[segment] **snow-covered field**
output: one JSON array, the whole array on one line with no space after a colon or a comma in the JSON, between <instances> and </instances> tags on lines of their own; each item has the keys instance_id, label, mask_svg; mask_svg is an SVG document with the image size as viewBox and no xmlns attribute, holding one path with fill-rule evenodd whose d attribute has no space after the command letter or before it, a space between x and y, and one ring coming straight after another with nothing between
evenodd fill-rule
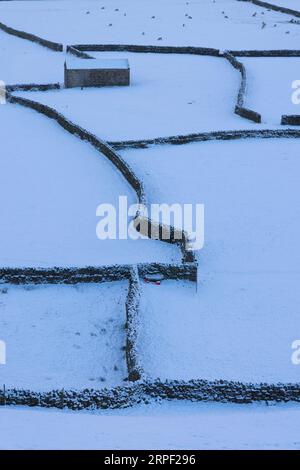
<instances>
[{"instance_id":1,"label":"snow-covered field","mask_svg":"<svg viewBox=\"0 0 300 470\"><path fill-rule=\"evenodd\" d=\"M83 127L87 128L100 137L109 140L124 140L200 132L224 128L255 127L235 115L233 111L240 79L239 75L225 59L189 55L126 53L93 53L94 58L128 57L131 71L131 87L112 87L84 89L71 89L25 94L30 98L53 107ZM220 87L220 74L221 74L224 85ZM24 92L19 95L25 96Z\"/></svg>"},{"instance_id":2,"label":"snow-covered field","mask_svg":"<svg viewBox=\"0 0 300 470\"><path fill-rule=\"evenodd\" d=\"M298 11L300 11L300 4L299 0L271 0L267 2L270 3L274 5L280 6L292 9Z\"/></svg>"},{"instance_id":3,"label":"snow-covered field","mask_svg":"<svg viewBox=\"0 0 300 470\"><path fill-rule=\"evenodd\" d=\"M141 351L150 375L173 378L183 376L187 378L195 377L239 379L249 381L299 381L299 371L291 362L291 344L300 327L298 316L299 297L298 292L300 254L297 242L300 232L298 198L299 140L256 140L247 141L210 142L180 146L158 146L143 150L130 150L122 153L143 180L152 203L205 203L205 246L198 254L199 266L198 292L191 286L181 287L173 283L159 287L147 287L144 312L144 330Z\"/></svg>"},{"instance_id":4,"label":"snow-covered field","mask_svg":"<svg viewBox=\"0 0 300 470\"><path fill-rule=\"evenodd\" d=\"M138 346L142 365L150 377L165 379L224 379L248 382L300 382L300 369L291 362L292 351L291 346L300 329L300 323L297 306L300 300L300 296L296 293L300 274L282 273L222 273L202 275L200 267L200 280L197 293L195 286L187 282L167 281L158 286L144 285L141 310L141 326Z\"/></svg>"},{"instance_id":5,"label":"snow-covered field","mask_svg":"<svg viewBox=\"0 0 300 470\"><path fill-rule=\"evenodd\" d=\"M245 65L248 75L248 84L246 98L246 105L262 114L262 120L265 124L278 126L281 121L281 116L285 114L289 115L300 114L300 106L293 103L292 96L296 89L292 87L293 82L300 79L300 57L293 58L239 58Z\"/></svg>"},{"instance_id":6,"label":"snow-covered field","mask_svg":"<svg viewBox=\"0 0 300 470\"><path fill-rule=\"evenodd\" d=\"M155 146L145 149L119 151L143 183L149 203L205 204L205 245L198 255L198 283L163 280L160 286L141 282L140 327L137 344L139 359L148 377L164 379L227 379L256 382L300 382L300 369L291 363L292 342L299 337L300 218L299 205L299 139L258 139ZM137 203L137 196L113 164L91 146L64 131L57 123L31 110L15 105L0 105L0 218L0 267L98 266L144 262L182 262L178 247L151 240L98 240L96 236L96 207L103 202L118 206L119 195L128 196L128 203ZM300 107L291 103L292 81L299 79L299 58L241 58L248 75L246 106L262 114L263 124L255 124L233 114L241 76L224 58L178 55L93 52L94 57L128 58L131 69L131 87L74 89L17 94L50 105L84 128L109 141L138 139L216 130L280 128L281 114L300 114ZM7 365L0 368L0 384L37 390L99 388L123 385L128 373L124 356L127 282L71 286L0 286L0 339L7 343ZM0 449L72 448L121 449L299 448L299 405L234 405L156 402L126 410L98 412L75 412L7 407L0 409ZM102 0L65 0L27 1L0 1L0 22L67 46L71 44L137 44L215 47L221 49L299 49L300 26L289 16L235 0ZM55 52L0 31L0 80L9 84L62 82L66 52ZM297 10L298 0L269 0Z\"/></svg>"},{"instance_id":7,"label":"snow-covered field","mask_svg":"<svg viewBox=\"0 0 300 470\"><path fill-rule=\"evenodd\" d=\"M9 388L22 388L34 390L73 389L112 387L123 384L127 376L124 348L126 343L125 332L125 300L127 292L127 282L109 283L72 286L14 287L0 286L0 298L1 338L8 346L7 365L0 368L0 383Z\"/></svg>"},{"instance_id":8,"label":"snow-covered field","mask_svg":"<svg viewBox=\"0 0 300 470\"><path fill-rule=\"evenodd\" d=\"M17 83L54 83L63 81L63 67L65 54L52 51L42 47L29 41L25 41L17 37L7 34L0 29L0 48L1 66L0 79L9 85ZM1 12L1 1L0 6L0 16Z\"/></svg>"},{"instance_id":9,"label":"snow-covered field","mask_svg":"<svg viewBox=\"0 0 300 470\"><path fill-rule=\"evenodd\" d=\"M252 450L250 449L272 450L287 449L296 450L300 448L299 429L300 409L298 405L279 405L273 406L253 405L202 404L182 402L172 402L142 406L124 410L106 411L101 413L60 411L35 409L31 410L15 407L0 409L0 449L105 449L109 450L168 449L235 449Z\"/></svg>"},{"instance_id":10,"label":"snow-covered field","mask_svg":"<svg viewBox=\"0 0 300 470\"><path fill-rule=\"evenodd\" d=\"M199 277L202 281L204 273L212 276L216 273L256 274L281 273L298 273L300 258L297 240L299 235L298 176L300 162L298 157L300 146L298 139L254 139L250 140L204 142L178 146L174 145L153 146L147 149L121 151L122 155L132 166L138 175L143 179L151 203L205 203L205 241L204 248L198 252L199 264Z\"/></svg>"},{"instance_id":11,"label":"snow-covered field","mask_svg":"<svg viewBox=\"0 0 300 470\"><path fill-rule=\"evenodd\" d=\"M222 49L235 49L252 48L265 49L282 48L295 49L299 41L300 31L299 25L288 23L293 17L265 9L246 2L240 2L236 0L199 0L193 1L179 0L175 2L171 0L158 1L148 0L104 0L100 2L96 0L67 0L55 1L55 7L52 0L27 2L22 1L1 2L0 9L1 20L16 28L31 32L47 39L67 44L92 43L148 44L169 45L186 45L216 47Z\"/></svg>"},{"instance_id":12,"label":"snow-covered field","mask_svg":"<svg viewBox=\"0 0 300 470\"><path fill-rule=\"evenodd\" d=\"M223 58L173 54L151 54L120 52L91 52L94 58L129 58L131 73L131 87L110 88L70 89L28 93L16 93L52 107L83 127L87 128L100 137L110 141L143 139L165 136L205 132L212 130L257 129L258 125L239 117L233 112L241 75ZM299 76L300 58L238 58L244 63L247 73L246 106L262 114L262 123L259 128L275 128L279 126L282 114L300 114L299 105L293 104L292 95L295 91L291 85ZM220 86L220 74L222 78L222 86Z\"/></svg>"},{"instance_id":13,"label":"snow-covered field","mask_svg":"<svg viewBox=\"0 0 300 470\"><path fill-rule=\"evenodd\" d=\"M33 111L14 105L2 105L0 109L0 141L5 143L5 151L1 152L0 169L0 196L3 203L0 208L1 223L0 244L1 242L0 266L77 266L118 264L145 261L180 261L180 252L176 247L151 240L99 240L96 236L96 225L100 219L96 217L96 210L99 204L108 203L118 207L119 195L128 196L128 204L137 203L137 197L128 184L109 161L90 146L62 130L57 124Z\"/></svg>"}]
</instances>

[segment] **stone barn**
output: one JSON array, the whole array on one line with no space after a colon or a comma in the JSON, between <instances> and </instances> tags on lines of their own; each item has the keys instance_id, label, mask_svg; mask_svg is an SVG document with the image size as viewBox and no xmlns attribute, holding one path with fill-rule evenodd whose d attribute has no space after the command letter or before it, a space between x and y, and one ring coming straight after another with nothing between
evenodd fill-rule
<instances>
[{"instance_id":1,"label":"stone barn","mask_svg":"<svg viewBox=\"0 0 300 470\"><path fill-rule=\"evenodd\" d=\"M70 57L66 60L64 73L65 85L66 88L81 87L92 87L115 86L129 86L130 82L130 69L128 59L82 59Z\"/></svg>"}]
</instances>

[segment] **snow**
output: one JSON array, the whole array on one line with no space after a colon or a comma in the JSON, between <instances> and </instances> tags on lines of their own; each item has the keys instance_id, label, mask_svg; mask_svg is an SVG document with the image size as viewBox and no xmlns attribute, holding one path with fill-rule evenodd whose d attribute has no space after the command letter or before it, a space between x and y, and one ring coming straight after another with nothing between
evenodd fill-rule
<instances>
[{"instance_id":1,"label":"snow","mask_svg":"<svg viewBox=\"0 0 300 470\"><path fill-rule=\"evenodd\" d=\"M295 91L292 87L292 83L296 80L300 80L300 74L299 70L300 64L300 58L239 58L245 65L248 75L248 85L246 95L246 106L256 110L262 114L263 123L274 125L279 125L281 120L281 116L285 114L300 114L300 105L293 104L292 95Z\"/></svg>"},{"instance_id":2,"label":"snow","mask_svg":"<svg viewBox=\"0 0 300 470\"><path fill-rule=\"evenodd\" d=\"M18 407L0 408L0 449L87 449L128 450L150 449L165 450L183 449L187 450L218 449L248 450L253 449L291 449L295 450L300 448L299 431L300 407L296 404L270 406L262 405L233 405L178 402L164 403L160 404L146 405L123 410L106 411L97 413L87 412L74 412L34 409L30 410ZM107 452L107 456L111 457L112 452Z\"/></svg>"},{"instance_id":3,"label":"snow","mask_svg":"<svg viewBox=\"0 0 300 470\"><path fill-rule=\"evenodd\" d=\"M0 2L0 20L13 27L25 30L50 40L66 44L93 43L147 44L204 46L225 49L264 49L283 48L294 49L299 41L300 30L297 24L286 24L292 17L256 6L250 3L233 0L195 0L187 5L186 0L166 0L162 2L158 0L131 0L115 0L99 2L98 0L74 1L65 0L54 3L50 1L36 2L26 1ZM267 26L262 28L263 21Z\"/></svg>"},{"instance_id":4,"label":"snow","mask_svg":"<svg viewBox=\"0 0 300 470\"><path fill-rule=\"evenodd\" d=\"M2 285L0 291L0 325L1 337L6 343L7 354L6 365L0 367L0 384L5 384L6 388L22 388L34 390L73 389L112 387L122 384L127 375L124 349L126 341L124 324L126 320L125 309L125 300L127 292L127 282L115 282L111 283L70 286L38 286L16 287Z\"/></svg>"},{"instance_id":5,"label":"snow","mask_svg":"<svg viewBox=\"0 0 300 470\"><path fill-rule=\"evenodd\" d=\"M146 295L144 316L150 323L142 344L142 351L145 358L154 363L149 365L150 374L155 376L190 377L198 372L198 378L231 378L255 381L299 381L298 369L290 363L291 343L297 338L300 327L298 316L298 307L300 299L298 292L300 254L298 249L299 227L298 186L297 176L299 169L299 140L262 140L258 139L249 141L210 142L180 146L158 146L143 150L130 150L121 152L144 181L151 203L203 203L205 207L205 247L198 252L199 268L199 282L197 296L192 288L162 288L149 287L151 295ZM185 339L180 341L178 335L185 329ZM168 336L163 344L164 329L168 330ZM189 355L189 368L184 364ZM153 344L148 340L154 332ZM176 350L175 345L180 343L180 349ZM168 361L168 354L175 359Z\"/></svg>"},{"instance_id":6,"label":"snow","mask_svg":"<svg viewBox=\"0 0 300 470\"><path fill-rule=\"evenodd\" d=\"M284 6L282 7L293 9L297 11L300 11L300 4L299 0L268 0L268 3L279 6Z\"/></svg>"},{"instance_id":7,"label":"snow","mask_svg":"<svg viewBox=\"0 0 300 470\"><path fill-rule=\"evenodd\" d=\"M42 47L29 41L26 41L6 33L0 30L0 50L1 64L0 79L7 84L24 83L54 83L63 81L63 67L65 54L52 51Z\"/></svg>"},{"instance_id":8,"label":"snow","mask_svg":"<svg viewBox=\"0 0 300 470\"><path fill-rule=\"evenodd\" d=\"M264 272L275 270L285 271L290 270L297 272L300 259L297 240L299 227L297 199L298 189L297 184L299 139L252 139L235 141L215 141L189 144L180 146L169 145L155 146L145 149L122 150L121 154L143 180L151 203L205 203L205 245L199 256L201 262L200 271L239 272L244 271L246 267L248 272L257 271L258 266Z\"/></svg>"},{"instance_id":9,"label":"snow","mask_svg":"<svg viewBox=\"0 0 300 470\"><path fill-rule=\"evenodd\" d=\"M90 70L99 69L129 69L129 62L125 59L87 59L83 60L78 58L72 57L68 57L66 61L67 68L70 69L80 70L81 69L92 69Z\"/></svg>"},{"instance_id":10,"label":"snow","mask_svg":"<svg viewBox=\"0 0 300 470\"><path fill-rule=\"evenodd\" d=\"M238 58L245 64L248 78L245 105L262 114L263 122L260 126L238 116L233 113L240 80L240 75L225 59L172 54L151 54L120 52L96 52L92 54L100 60L122 60L129 59L131 71L131 84L129 88L117 87L105 87L80 90L76 89L53 90L46 92L20 93L21 96L30 96L35 100L53 107L74 121L105 139L112 141L151 138L161 136L178 135L219 130L270 128L279 128L282 114L300 114L299 106L292 103L292 82L298 78L300 58ZM93 64L93 60L75 59L75 63L85 67L86 62ZM222 78L222 86L220 86L220 74Z\"/></svg>"},{"instance_id":11,"label":"snow","mask_svg":"<svg viewBox=\"0 0 300 470\"><path fill-rule=\"evenodd\" d=\"M121 152L143 182L150 203L205 203L205 246L197 255L199 262L198 284L163 280L160 286L142 283L138 353L148 378L175 379L230 379L255 382L299 382L299 368L291 363L292 342L299 337L299 263L299 140L249 140L199 143L180 146L156 146L142 150L125 150ZM241 76L225 59L200 56L94 52L95 61L83 61L0 32L1 80L8 84L63 82L64 60L73 61L83 67L103 61L129 61L132 81L131 87L20 93L24 96L50 105L103 140L129 140L214 130L279 128L281 114L299 114L298 107L292 104L292 81L299 79L299 58L240 58L248 72L246 106L263 114L263 123L259 126L233 114ZM21 106L0 105L0 194L1 202L0 266L93 266L143 262L181 262L178 247L149 240L123 240L101 241L96 238L96 207L103 202L117 206L119 195L127 195L129 204L137 202L136 195L111 163L88 144L63 131L55 122ZM239 405L151 400L150 404L119 410L76 412L15 407L0 407L0 448L9 449L299 449L299 405ZM98 388L124 385L127 374L124 354L127 282L69 286L0 286L0 340L7 343L7 364L0 368L1 385L47 390L55 388ZM146 0L26 1L0 2L0 21L16 28L65 45L85 43L196 46L230 49L297 49L300 31L296 18L235 0ZM269 0L298 10L299 0Z\"/></svg>"},{"instance_id":12,"label":"snow","mask_svg":"<svg viewBox=\"0 0 300 470\"><path fill-rule=\"evenodd\" d=\"M131 71L131 87L108 87L83 89L69 89L54 91L26 93L21 92L20 96L26 96L55 108L74 121L104 139L111 140L129 140L198 132L215 129L254 128L255 124L241 118L233 113L240 81L239 73L225 59L187 55L128 53L105 53L92 53L96 58L128 58ZM83 66L86 61L82 59ZM220 85L220 75L222 80Z\"/></svg>"},{"instance_id":13,"label":"snow","mask_svg":"<svg viewBox=\"0 0 300 470\"><path fill-rule=\"evenodd\" d=\"M225 274L213 275L211 280L207 274L202 276L200 268L200 279L197 293L195 286L188 282L165 281L159 286L143 284L143 291L138 351L141 358L141 363L147 375L151 378L188 380L193 379L222 379L249 382L299 382L300 369L291 362L292 351L291 346L300 329L297 306L299 295L295 294L300 276L278 275Z\"/></svg>"},{"instance_id":14,"label":"snow","mask_svg":"<svg viewBox=\"0 0 300 470\"><path fill-rule=\"evenodd\" d=\"M128 205L137 203L137 197L127 182L110 162L88 144L67 133L54 122L32 110L26 109L20 106L7 104L0 106L0 138L2 145L0 168L0 197L3 202L0 209L1 224L0 245L1 243L0 266L74 266L122 264L146 261L180 261L180 253L178 247L152 240L99 240L96 235L96 226L100 219L95 213L99 203L112 204L118 213L119 195L128 196Z\"/></svg>"}]
</instances>

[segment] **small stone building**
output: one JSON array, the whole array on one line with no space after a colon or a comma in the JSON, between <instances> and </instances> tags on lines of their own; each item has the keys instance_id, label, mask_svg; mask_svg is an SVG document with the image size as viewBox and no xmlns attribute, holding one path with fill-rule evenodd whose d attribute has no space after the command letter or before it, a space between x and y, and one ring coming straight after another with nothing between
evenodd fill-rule
<instances>
[{"instance_id":1,"label":"small stone building","mask_svg":"<svg viewBox=\"0 0 300 470\"><path fill-rule=\"evenodd\" d=\"M130 82L130 71L128 59L82 59L71 57L66 60L64 74L66 88L79 87L91 87L114 86L129 86Z\"/></svg>"}]
</instances>

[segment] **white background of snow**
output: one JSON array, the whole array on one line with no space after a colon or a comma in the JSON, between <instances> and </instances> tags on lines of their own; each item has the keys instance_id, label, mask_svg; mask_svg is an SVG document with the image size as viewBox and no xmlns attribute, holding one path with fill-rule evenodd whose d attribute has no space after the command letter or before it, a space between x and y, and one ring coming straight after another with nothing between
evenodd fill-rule
<instances>
[{"instance_id":1,"label":"white background of snow","mask_svg":"<svg viewBox=\"0 0 300 470\"><path fill-rule=\"evenodd\" d=\"M276 5L281 6L288 8L293 9L297 11L300 11L300 4L299 0L268 0L268 4L269 3Z\"/></svg>"},{"instance_id":2,"label":"white background of snow","mask_svg":"<svg viewBox=\"0 0 300 470\"><path fill-rule=\"evenodd\" d=\"M127 182L111 163L89 145L70 135L51 120L35 112L16 105L0 105L0 130L1 150L0 173L0 197L3 202L0 208L1 225L0 242L1 246L0 259L0 266L43 266L68 265L76 266L130 263L141 261L168 260L180 261L180 253L178 247L152 240L99 240L96 235L96 226L100 218L96 216L96 209L100 203L111 203L117 208L119 195L128 196L128 204L138 203L137 199Z\"/></svg>"},{"instance_id":3,"label":"white background of snow","mask_svg":"<svg viewBox=\"0 0 300 470\"><path fill-rule=\"evenodd\" d=\"M41 2L33 1L0 2L0 20L20 29L34 33L48 39L68 44L89 43L102 43L186 45L241 49L246 48L270 49L275 48L298 48L300 29L298 25L287 24L293 17L258 7L252 4L235 0L196 0L186 5L186 1L161 0L126 0L98 1L66 0L58 2L46 1ZM266 22L266 27L262 29L262 22Z\"/></svg>"},{"instance_id":4,"label":"white background of snow","mask_svg":"<svg viewBox=\"0 0 300 470\"><path fill-rule=\"evenodd\" d=\"M49 50L31 42L7 34L0 29L0 54L1 60L0 75L0 79L9 85L17 83L54 83L63 81L63 70L65 54ZM1 14L0 19L1 22Z\"/></svg>"},{"instance_id":5,"label":"white background of snow","mask_svg":"<svg viewBox=\"0 0 300 470\"><path fill-rule=\"evenodd\" d=\"M0 384L5 384L7 388L22 388L36 390L99 388L121 385L127 376L124 348L126 341L124 325L126 320L125 303L127 292L127 282L115 282L109 283L72 286L16 287L0 286L0 337L6 344L7 364L0 367Z\"/></svg>"},{"instance_id":6,"label":"white background of snow","mask_svg":"<svg viewBox=\"0 0 300 470\"><path fill-rule=\"evenodd\" d=\"M292 95L296 90L291 88L293 81L300 80L300 58L239 58L244 64L246 68L248 76L246 99L245 105L251 109L255 110L262 114L263 122L273 125L280 125L282 114L300 114L300 105L293 104L292 99Z\"/></svg>"},{"instance_id":7,"label":"white background of snow","mask_svg":"<svg viewBox=\"0 0 300 470\"><path fill-rule=\"evenodd\" d=\"M72 120L103 138L109 140L125 140L157 137L162 136L243 128L257 129L258 125L241 118L233 113L241 75L224 59L209 57L131 53L108 53L91 53L98 58L129 58L131 73L131 87L113 87L60 90L47 92L21 93L21 95L51 106L57 109ZM300 114L300 106L292 103L292 81L300 79L299 70L300 58L238 58L245 64L248 76L245 105L262 114L263 123L259 128L274 128L279 126L282 114Z\"/></svg>"},{"instance_id":8,"label":"white background of snow","mask_svg":"<svg viewBox=\"0 0 300 470\"><path fill-rule=\"evenodd\" d=\"M120 446L136 448L136 443L142 447L178 448L197 447L220 447L299 448L298 433L298 406L268 408L251 406L243 407L175 403L164 405L168 411L164 412L162 407L149 407L149 415L143 406L140 415L134 417L136 409L117 413L131 415L132 419L113 419L113 412L98 416L87 413L71 413L34 410L0 409L1 446L5 448L54 447L94 447L99 448ZM190 21L184 16L187 10L185 2L177 3L170 19L170 2L132 2L128 4L119 0L120 12L114 12L114 4L98 14L99 2L68 1L55 3L55 10L52 2L0 2L0 21L7 21L11 25L56 41L73 42L131 42L151 44L203 45L227 48L297 48L300 26L287 24L291 17L264 10L243 2L219 0L214 4L207 0L191 4L188 11L194 18ZM283 185L285 198L280 203L289 222L292 217L294 225L286 229L285 237L272 240L271 249L264 253L263 244L260 253L256 254L257 244L249 251L250 244L246 245L247 257L233 256L236 272L226 272L226 264L230 258L222 247L222 232L217 242L206 246L203 259L198 296L201 290L203 305L209 299L205 324L210 327L211 311L213 307L222 323L226 308L233 312L232 299L236 298L235 309L253 299L250 306L259 318L274 321L273 311L276 311L275 323L267 333L271 345L274 338L270 337L278 323L278 331L283 331L281 338L294 328L294 334L298 336L295 318L299 301L297 294L299 272L291 270L293 263L298 266L298 255L295 250L298 232L290 244L290 232L297 227L298 214L292 214L298 194L295 190L297 168L292 164L286 181L292 182L291 201L287 199L287 184ZM28 55L25 62L17 52L38 47L1 33L1 44L19 44L12 47L18 65L14 66L7 53L4 62L5 80L12 82L31 81L57 81L61 74L60 62L63 54L53 53L41 48L34 61ZM228 178L230 168L235 168L234 160L225 172L224 168L206 176L214 191L222 184L221 171ZM278 202L283 187L263 173L266 185L271 186L270 198ZM261 152L270 153L268 167L278 175L287 171L274 163L273 148L260 144ZM0 107L2 128L15 146L15 135L2 126L5 119L21 127L12 111L10 116ZM44 153L57 138L58 134L48 135L41 131ZM288 148L292 144L285 141L281 146L284 158L291 159ZM196 171L186 186L192 188L199 184ZM171 175L171 183L168 188L175 187L171 199L179 188L178 180ZM155 177L161 155L154 159L155 169L144 167ZM262 268L266 261L270 270L259 272L253 268L259 260ZM29 139L33 139L25 118L21 120ZM257 156L252 164L259 166L262 153L255 152ZM175 160L176 170L181 177L186 174ZM248 143L237 145L244 156ZM2 200L11 202L9 193L3 191ZM54 60L50 71L45 67L52 55ZM243 224L237 217L236 227L242 232ZM175 295L184 299L183 286ZM292 159L295 164L297 149L295 142ZM79 142L75 142L73 151L77 156ZM159 171L154 186L159 194L157 183L161 175ZM229 12L230 19L225 19L221 11ZM218 296L219 307L210 303ZM127 17L121 10L122 4L126 5ZM276 273L276 267L282 267L288 270ZM98 10L86 15L87 8ZM169 156L173 157L175 150L172 146ZM254 322L250 329L252 336L255 329ZM85 424L89 432L81 433ZM268 25L261 30L262 20ZM251 193L256 193L256 180ZM216 267L225 271L216 274ZM41 116L35 127L40 128ZM26 192L20 192L22 202ZM207 6L205 13L199 7ZM133 435L127 432L134 427ZM219 155L225 148L221 145ZM233 314L230 321L236 322ZM157 19L150 19L154 13ZM19 222L16 216L15 228ZM263 311L266 305L268 315ZM65 21L68 16L68 29ZM272 147L279 145L277 140ZM22 243L19 235L17 242Z\"/></svg>"},{"instance_id":9,"label":"white background of snow","mask_svg":"<svg viewBox=\"0 0 300 470\"><path fill-rule=\"evenodd\" d=\"M178 146L170 145L155 146L147 149L123 150L121 154L143 180L151 203L205 203L205 246L199 253L200 271L213 272L264 272L276 271L285 272L298 272L300 253L298 249L299 221L298 193L299 143L297 139L247 139L236 141L220 141L196 143Z\"/></svg>"},{"instance_id":10,"label":"white background of snow","mask_svg":"<svg viewBox=\"0 0 300 470\"><path fill-rule=\"evenodd\" d=\"M198 252L199 266L199 279L198 294L190 299L187 293L177 287L160 294L160 288L150 292L154 295L147 297L146 303L153 304L157 321L155 327L157 336L162 342L163 330L158 321L159 316L172 318L172 307L167 315L169 301L175 310L174 315L179 315L177 308L185 317L191 312L192 318L199 314L199 347L203 356L198 376L213 378L229 378L258 381L299 381L298 369L290 364L291 342L298 338L300 330L299 313L299 271L300 257L298 242L300 232L298 198L299 142L295 140L257 140L248 141L212 142L179 146L158 146L145 150L131 150L122 153L143 179L151 202L158 203L205 203L205 244L203 250ZM168 357L158 359L158 342L149 343L149 334L147 341L157 361L157 375L165 373ZM196 373L197 364L192 364L190 369L174 371L175 376L191 376ZM181 330L177 325L170 331L170 337ZM187 347L193 324L187 335L183 348ZM168 363L171 368L180 360ZM173 345L180 341L176 334ZM191 348L191 362L194 356ZM202 316L204 323L201 332ZM218 360L214 361L216 353Z\"/></svg>"},{"instance_id":11,"label":"white background of snow","mask_svg":"<svg viewBox=\"0 0 300 470\"><path fill-rule=\"evenodd\" d=\"M180 402L165 402L160 405L156 404L137 407L130 409L95 413L87 412L74 412L34 409L14 408L0 408L0 449L123 449L127 450L150 449L294 449L300 449L299 430L300 409L298 404L268 406L262 405L245 405L207 404Z\"/></svg>"},{"instance_id":12,"label":"white background of snow","mask_svg":"<svg viewBox=\"0 0 300 470\"><path fill-rule=\"evenodd\" d=\"M218 274L209 279L207 275L202 275L200 266L200 279L197 293L194 284L187 282L165 281L159 286L143 284L143 293L141 309L141 323L139 337L139 352L145 372L152 378L169 379L222 379L258 382L299 382L300 368L292 364L291 359L292 352L291 345L294 340L299 337L300 324L298 307L300 295L296 294L299 276L278 275Z\"/></svg>"},{"instance_id":13,"label":"white background of snow","mask_svg":"<svg viewBox=\"0 0 300 470\"><path fill-rule=\"evenodd\" d=\"M21 93L21 95L54 107L69 118L102 138L109 140L124 140L190 133L224 128L255 127L251 123L233 114L239 85L240 76L225 59L184 55L147 54L135 53L92 53L96 58L128 58L131 70L131 87L112 87L59 90L46 92Z\"/></svg>"}]
</instances>

